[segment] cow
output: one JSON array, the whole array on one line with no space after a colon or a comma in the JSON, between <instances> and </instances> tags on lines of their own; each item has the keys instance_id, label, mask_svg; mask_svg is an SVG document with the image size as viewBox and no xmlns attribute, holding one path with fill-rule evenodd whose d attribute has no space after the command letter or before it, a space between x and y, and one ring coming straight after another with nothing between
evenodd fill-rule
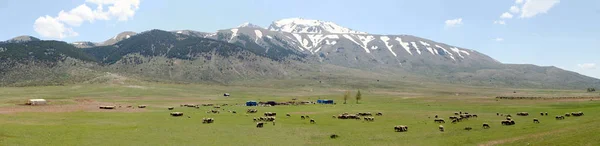
<instances>
[{"instance_id":1,"label":"cow","mask_svg":"<svg viewBox=\"0 0 600 146\"><path fill-rule=\"evenodd\" d=\"M433 122L438 123L445 123L444 119L440 118L437 118L433 120L435 121Z\"/></svg>"},{"instance_id":2,"label":"cow","mask_svg":"<svg viewBox=\"0 0 600 146\"><path fill-rule=\"evenodd\" d=\"M540 123L538 119L536 118L534 118L533 121L533 123Z\"/></svg>"},{"instance_id":3,"label":"cow","mask_svg":"<svg viewBox=\"0 0 600 146\"><path fill-rule=\"evenodd\" d=\"M395 126L394 129L396 132L406 132L408 129L408 127L404 125L397 125L399 126Z\"/></svg>"},{"instance_id":4,"label":"cow","mask_svg":"<svg viewBox=\"0 0 600 146\"><path fill-rule=\"evenodd\" d=\"M257 128L263 128L264 124L263 122L258 122L256 125Z\"/></svg>"},{"instance_id":5,"label":"cow","mask_svg":"<svg viewBox=\"0 0 600 146\"><path fill-rule=\"evenodd\" d=\"M334 139L339 137L339 136L335 134L333 134L329 136L331 137L329 138Z\"/></svg>"},{"instance_id":6,"label":"cow","mask_svg":"<svg viewBox=\"0 0 600 146\"><path fill-rule=\"evenodd\" d=\"M490 128L489 124L487 123L483 123L483 128L486 129Z\"/></svg>"},{"instance_id":7,"label":"cow","mask_svg":"<svg viewBox=\"0 0 600 146\"><path fill-rule=\"evenodd\" d=\"M443 125L439 125L439 130L442 132L444 132L444 126Z\"/></svg>"},{"instance_id":8,"label":"cow","mask_svg":"<svg viewBox=\"0 0 600 146\"><path fill-rule=\"evenodd\" d=\"M314 119L310 119L310 122L311 124L315 124L316 123Z\"/></svg>"}]
</instances>

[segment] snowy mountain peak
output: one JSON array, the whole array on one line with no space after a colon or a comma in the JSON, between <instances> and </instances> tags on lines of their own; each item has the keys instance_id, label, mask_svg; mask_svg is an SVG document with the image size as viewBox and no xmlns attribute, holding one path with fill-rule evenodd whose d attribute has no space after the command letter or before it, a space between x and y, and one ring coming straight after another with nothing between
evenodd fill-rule
<instances>
[{"instance_id":1,"label":"snowy mountain peak","mask_svg":"<svg viewBox=\"0 0 600 146\"><path fill-rule=\"evenodd\" d=\"M263 27L249 23L250 22L246 22L242 24L237 27L238 28L260 28L265 29Z\"/></svg>"},{"instance_id":2,"label":"snowy mountain peak","mask_svg":"<svg viewBox=\"0 0 600 146\"><path fill-rule=\"evenodd\" d=\"M269 26L269 30L274 31L280 31L292 33L328 33L351 34L366 34L365 32L361 32L340 26L332 22L299 18L289 18L285 19L282 19L274 22Z\"/></svg>"}]
</instances>

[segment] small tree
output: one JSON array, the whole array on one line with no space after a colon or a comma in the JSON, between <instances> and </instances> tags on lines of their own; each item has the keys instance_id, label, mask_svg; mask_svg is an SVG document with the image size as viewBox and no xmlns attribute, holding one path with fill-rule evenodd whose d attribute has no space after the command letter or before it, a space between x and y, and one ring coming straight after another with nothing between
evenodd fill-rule
<instances>
[{"instance_id":1,"label":"small tree","mask_svg":"<svg viewBox=\"0 0 600 146\"><path fill-rule=\"evenodd\" d=\"M348 99L350 98L350 91L345 91L343 98L344 102L344 104L346 104Z\"/></svg>"},{"instance_id":2,"label":"small tree","mask_svg":"<svg viewBox=\"0 0 600 146\"><path fill-rule=\"evenodd\" d=\"M359 101L360 100L362 99L362 95L361 94L359 89L355 97L356 98L356 102L358 105Z\"/></svg>"},{"instance_id":3,"label":"small tree","mask_svg":"<svg viewBox=\"0 0 600 146\"><path fill-rule=\"evenodd\" d=\"M590 92L595 92L597 90L594 88L588 88L587 91Z\"/></svg>"}]
</instances>

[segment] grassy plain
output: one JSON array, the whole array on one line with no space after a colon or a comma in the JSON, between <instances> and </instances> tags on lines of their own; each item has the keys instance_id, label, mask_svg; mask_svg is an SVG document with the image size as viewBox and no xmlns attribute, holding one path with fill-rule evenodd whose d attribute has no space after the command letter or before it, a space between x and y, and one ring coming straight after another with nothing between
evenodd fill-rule
<instances>
[{"instance_id":1,"label":"grassy plain","mask_svg":"<svg viewBox=\"0 0 600 146\"><path fill-rule=\"evenodd\" d=\"M250 86L242 84L234 86L225 86L190 84L170 84L148 83L124 84L86 84L62 86L0 88L0 145L203 145L412 145L600 145L600 140L596 138L600 133L600 100L495 100L495 96L505 95L528 96L599 96L585 91L564 90L490 88L416 83L399 85L388 85L384 88L362 88L363 99L358 105L353 98L343 105L342 95L346 88L341 87L321 86L315 83L309 83L305 86L291 85L285 82L268 82L261 86ZM241 106L246 100L269 101L289 101L293 99L312 101L320 98L334 99L337 105L309 105L262 107L251 107L259 110L258 114L245 114L247 106ZM382 112L384 116L375 116L375 122L367 122L360 120L340 120L331 117L345 112ZM268 124L263 128L256 128L252 118L261 116L265 112L277 112L276 125ZM234 105L220 107L225 110L218 114L205 113L213 107L189 108L178 106L187 103L196 104L209 103ZM452 125L447 118L459 111L469 112L480 116ZM19 105L29 98L44 98L50 101L49 105L41 106L27 106ZM505 118L496 115L497 112L512 115L517 124L512 126L502 126L499 121ZM553 116L582 110L586 115L579 117L568 117L564 120L555 120ZM447 120L445 132L440 132L432 117L437 114ZM184 117L170 117L168 107L175 107L175 111L184 112ZM409 125L409 132L393 132L394 125ZM99 110L98 105L121 105L124 107L113 110ZM141 104L149 105L147 109L128 109L123 106ZM201 124L202 117L210 117L216 119L214 124ZM317 124L310 124L308 120L301 120L299 115L307 115L316 120ZM529 116L515 116L515 112L530 112ZM491 129L482 129L482 123L490 123ZM541 123L535 125L532 121L533 117L540 119ZM329 139L330 134L340 135L338 139ZM548 112L550 116L540 116L538 112ZM222 97L225 92L231 93L231 97ZM463 130L466 126L473 127L470 131ZM290 113L293 117L284 117L285 113ZM237 111L237 114L226 112L230 110ZM354 97L356 89L351 89Z\"/></svg>"}]
</instances>

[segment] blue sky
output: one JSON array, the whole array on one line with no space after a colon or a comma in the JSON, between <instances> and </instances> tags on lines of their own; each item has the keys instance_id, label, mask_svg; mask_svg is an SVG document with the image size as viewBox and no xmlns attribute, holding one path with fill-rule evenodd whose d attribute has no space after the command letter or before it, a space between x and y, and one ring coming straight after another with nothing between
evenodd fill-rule
<instances>
[{"instance_id":1,"label":"blue sky","mask_svg":"<svg viewBox=\"0 0 600 146\"><path fill-rule=\"evenodd\" d=\"M590 76L600 78L600 24L600 1L596 0L438 0L372 0L368 1L348 0L182 0L63 0L52 1L31 0L0 0L0 18L4 20L0 24L0 40L6 40L19 35L30 35L44 39L62 40L67 42L84 41L101 42L123 31L131 31L140 32L152 29L174 30L187 29L208 32L234 27L245 22L249 22L265 27L275 20L293 17L331 21L348 28L375 34L409 34L465 48L477 50L504 63L531 64L546 66L555 66ZM98 11L98 4L102 4L102 10ZM82 10L83 3L88 8ZM63 15L58 14L63 10Z\"/></svg>"}]
</instances>

